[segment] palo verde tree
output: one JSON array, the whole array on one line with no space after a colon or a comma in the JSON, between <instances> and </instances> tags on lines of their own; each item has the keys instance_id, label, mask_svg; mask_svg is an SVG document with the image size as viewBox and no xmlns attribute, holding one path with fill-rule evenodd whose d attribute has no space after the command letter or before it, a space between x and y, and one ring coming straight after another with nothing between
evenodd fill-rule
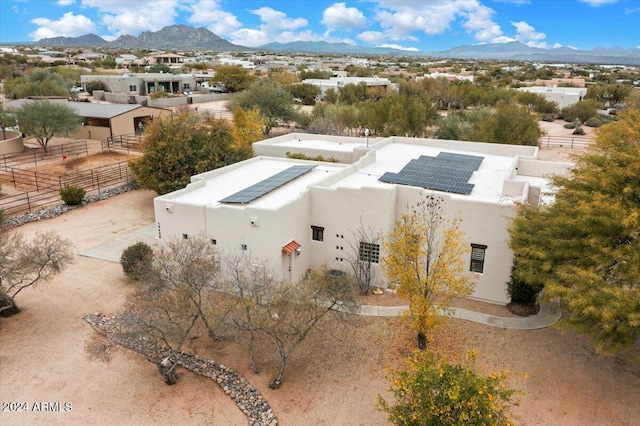
<instances>
[{"instance_id":1,"label":"palo verde tree","mask_svg":"<svg viewBox=\"0 0 640 426\"><path fill-rule=\"evenodd\" d=\"M388 377L392 383L390 390L396 400L389 402L379 395L377 408L387 413L389 421L394 425L403 426L448 425L499 425L506 426L510 424L509 415L511 405L518 405L514 398L519 392L505 387L506 372L485 374L476 370L475 365L452 364L434 353L414 351L413 356L405 360L404 365L400 368L388 371ZM475 354L471 354L472 361Z\"/></svg>"},{"instance_id":2,"label":"palo verde tree","mask_svg":"<svg viewBox=\"0 0 640 426\"><path fill-rule=\"evenodd\" d=\"M2 139L6 141L6 128L8 127L15 126L17 123L15 113L4 109L3 104L0 104L0 127L2 131Z\"/></svg>"},{"instance_id":3,"label":"palo verde tree","mask_svg":"<svg viewBox=\"0 0 640 426\"><path fill-rule=\"evenodd\" d=\"M264 126L263 131L264 135L270 134L272 128L278 125L280 121L288 122L293 120L296 116L293 104L293 96L288 92L282 89L278 84L267 78L262 78L253 83L251 87L240 94L231 101L232 109L239 107L247 110L256 107L260 110Z\"/></svg>"},{"instance_id":4,"label":"palo verde tree","mask_svg":"<svg viewBox=\"0 0 640 426\"><path fill-rule=\"evenodd\" d=\"M582 155L575 158L575 165L569 176L557 176L552 181L558 189L554 204L535 207L521 206L510 227L510 244L515 256L514 277L534 287L543 288L545 297L561 299L569 314L569 322L576 330L591 333L598 351L608 352L633 345L640 335L640 229L640 110L629 110L621 115L621 119L602 127L596 138Z\"/></svg>"},{"instance_id":5,"label":"palo verde tree","mask_svg":"<svg viewBox=\"0 0 640 426\"><path fill-rule=\"evenodd\" d=\"M34 136L41 147L47 152L49 141L56 135L72 133L78 130L81 126L82 120L71 107L61 103L39 100L27 102L14 110L21 130L25 134Z\"/></svg>"},{"instance_id":6,"label":"palo verde tree","mask_svg":"<svg viewBox=\"0 0 640 426\"><path fill-rule=\"evenodd\" d=\"M248 110L239 107L233 110L233 126L232 135L234 143L234 149L244 152L246 157L253 156L253 151L252 144L263 138L262 127L263 129L262 120L259 109L256 106Z\"/></svg>"},{"instance_id":7,"label":"palo verde tree","mask_svg":"<svg viewBox=\"0 0 640 426\"><path fill-rule=\"evenodd\" d=\"M382 264L390 282L397 287L399 296L406 298L409 302L409 308L406 314L412 328L417 334L419 348L425 350L429 331L437 324L439 310L445 309L448 302L454 297L465 297L471 294L474 286L473 277L467 270L463 255L469 251L464 241L459 219L448 220L444 215L443 199L432 195L425 195L422 200L415 205L408 207L406 212L396 222L392 231L386 237L384 243L385 255Z\"/></svg>"},{"instance_id":8,"label":"palo verde tree","mask_svg":"<svg viewBox=\"0 0 640 426\"><path fill-rule=\"evenodd\" d=\"M249 88L253 81L253 77L249 74L247 70L238 65L220 65L215 68L215 76L209 81L212 83L221 85L230 92L240 92Z\"/></svg>"},{"instance_id":9,"label":"palo verde tree","mask_svg":"<svg viewBox=\"0 0 640 426\"><path fill-rule=\"evenodd\" d=\"M182 111L171 117L158 117L146 126L142 145L143 157L130 163L132 170L137 182L142 186L159 194L164 194L185 187L189 182L191 176L221 167L246 158L246 154L233 149L233 140L231 128L224 120L212 120L207 123L201 123L197 115L187 111Z\"/></svg>"},{"instance_id":10,"label":"palo verde tree","mask_svg":"<svg viewBox=\"0 0 640 426\"><path fill-rule=\"evenodd\" d=\"M28 288L50 280L64 270L73 259L73 255L71 243L54 232L38 233L31 241L27 241L22 234L3 229L0 232L0 314L4 316L12 315L19 312L15 299L19 293Z\"/></svg>"}]
</instances>

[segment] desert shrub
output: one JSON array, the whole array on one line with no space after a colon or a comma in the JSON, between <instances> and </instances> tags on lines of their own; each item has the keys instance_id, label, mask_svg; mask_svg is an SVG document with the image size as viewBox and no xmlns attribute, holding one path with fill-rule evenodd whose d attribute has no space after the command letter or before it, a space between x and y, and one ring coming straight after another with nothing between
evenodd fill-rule
<instances>
[{"instance_id":1,"label":"desert shrub","mask_svg":"<svg viewBox=\"0 0 640 426\"><path fill-rule=\"evenodd\" d=\"M73 206L82 204L83 201L86 194L86 191L82 188L70 185L60 190L60 194L62 199L66 205Z\"/></svg>"},{"instance_id":2,"label":"desert shrub","mask_svg":"<svg viewBox=\"0 0 640 426\"><path fill-rule=\"evenodd\" d=\"M555 117L554 114L544 114L542 117L542 121L549 122L553 122L555 121Z\"/></svg>"},{"instance_id":3,"label":"desert shrub","mask_svg":"<svg viewBox=\"0 0 640 426\"><path fill-rule=\"evenodd\" d=\"M170 96L169 93L163 90L159 90L152 92L150 96L152 100L153 99L156 99L165 98Z\"/></svg>"},{"instance_id":4,"label":"desert shrub","mask_svg":"<svg viewBox=\"0 0 640 426\"><path fill-rule=\"evenodd\" d=\"M108 91L106 85L101 81L97 80L93 80L85 83L85 90L91 95L93 95L93 91L96 90Z\"/></svg>"},{"instance_id":5,"label":"desert shrub","mask_svg":"<svg viewBox=\"0 0 640 426\"><path fill-rule=\"evenodd\" d=\"M388 377L392 383L390 390L396 401L388 402L379 395L377 408L387 413L389 421L395 425L417 426L422 425L507 425L511 423L508 417L511 405L517 405L513 398L520 393L505 386L506 373L491 373L487 377L472 366L451 364L436 354L415 351L413 357L406 360L403 368L389 371ZM472 361L475 354L471 354Z\"/></svg>"},{"instance_id":6,"label":"desert shrub","mask_svg":"<svg viewBox=\"0 0 640 426\"><path fill-rule=\"evenodd\" d=\"M574 129L576 127L576 123L574 122L569 122L571 123L564 124L563 128L564 127L566 129Z\"/></svg>"},{"instance_id":7,"label":"desert shrub","mask_svg":"<svg viewBox=\"0 0 640 426\"><path fill-rule=\"evenodd\" d=\"M149 272L153 259L153 249L147 244L143 242L137 242L123 250L120 260L124 274L128 277L136 281L137 281L143 278L145 274Z\"/></svg>"},{"instance_id":8,"label":"desert shrub","mask_svg":"<svg viewBox=\"0 0 640 426\"><path fill-rule=\"evenodd\" d=\"M572 133L574 135L585 135L585 132L583 128L579 126L577 127L576 127Z\"/></svg>"},{"instance_id":9,"label":"desert shrub","mask_svg":"<svg viewBox=\"0 0 640 426\"><path fill-rule=\"evenodd\" d=\"M603 123L603 122L600 118L596 117L590 117L585 123L586 126L595 128L600 127Z\"/></svg>"},{"instance_id":10,"label":"desert shrub","mask_svg":"<svg viewBox=\"0 0 640 426\"><path fill-rule=\"evenodd\" d=\"M542 289L531 285L521 280L516 279L512 276L508 284L507 291L512 303L532 306L537 302L538 295Z\"/></svg>"}]
</instances>

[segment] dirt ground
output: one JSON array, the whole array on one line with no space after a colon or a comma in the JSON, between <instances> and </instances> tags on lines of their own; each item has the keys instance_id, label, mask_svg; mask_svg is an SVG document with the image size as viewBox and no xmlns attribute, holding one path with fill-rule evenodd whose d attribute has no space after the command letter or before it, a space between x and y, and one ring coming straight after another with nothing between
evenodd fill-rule
<instances>
[{"instance_id":1,"label":"dirt ground","mask_svg":"<svg viewBox=\"0 0 640 426\"><path fill-rule=\"evenodd\" d=\"M178 385L165 386L154 366L138 355L121 353L109 365L86 360L83 347L92 330L81 318L91 312L116 313L131 285L124 279L119 264L76 255L74 264L50 283L25 291L18 300L23 312L11 318L0 318L0 400L4 403L28 403L31 411L35 402L71 403L71 412L0 412L0 425L149 425L153 424L242 425L247 423L236 407L212 381L181 370ZM511 370L510 384L525 392L514 412L517 423L525 425L640 425L640 365L618 357L605 358L595 354L584 337L551 329L532 331L504 330L457 320L449 320L437 333L433 346L441 352L454 356L474 347L480 352L478 364L490 370ZM385 415L374 410L376 396L386 391L385 365L395 365L413 343L401 321L394 318L361 318L358 325L324 340L313 339L292 357L280 391L269 390L268 385L276 366L276 360L262 354L261 374L255 375L249 372L243 349L231 344L216 347L203 338L194 340L191 349L235 368L260 390L270 403L281 425L388 425ZM138 190L74 210L56 218L22 226L18 230L28 236L53 228L74 242L74 251L80 252L153 222L152 192Z\"/></svg>"},{"instance_id":2,"label":"dirt ground","mask_svg":"<svg viewBox=\"0 0 640 426\"><path fill-rule=\"evenodd\" d=\"M85 314L95 312L110 314L118 311L131 284L123 277L120 265L77 255L73 264L51 282L34 289L25 290L17 299L23 312L11 318L0 318L0 425L167 425L180 424L203 425L246 425L246 420L236 406L211 380L180 369L178 385L166 387L152 364L136 354L121 352L108 364L86 360L83 346L93 331L82 319ZM473 347L479 351L477 365L486 370L510 370L509 385L525 392L512 414L519 425L640 425L640 362L632 362L624 357L602 357L594 353L586 337L554 328L532 331L507 330L451 319L437 330L432 346L438 351L454 359ZM233 367L259 389L271 405L281 425L388 425L385 415L374 409L377 395L386 393L385 365L395 366L415 343L399 318L356 318L354 326L324 339L313 338L292 356L280 390L274 391L267 388L277 366L277 359L260 352L261 372L256 375L250 372L244 348L232 343L212 343L205 337L191 341L189 350ZM137 190L70 211L59 217L22 226L18 230L30 238L37 232L53 229L72 241L76 254L153 223L153 192ZM497 315L510 315L504 307L462 300L454 305ZM387 294L380 296L367 296L363 302L389 305L403 304L395 296ZM60 410L52 412L34 412L35 403L60 403ZM542 150L550 159L563 159L566 149ZM6 410L24 407L26 402L30 411L12 412Z\"/></svg>"}]
</instances>

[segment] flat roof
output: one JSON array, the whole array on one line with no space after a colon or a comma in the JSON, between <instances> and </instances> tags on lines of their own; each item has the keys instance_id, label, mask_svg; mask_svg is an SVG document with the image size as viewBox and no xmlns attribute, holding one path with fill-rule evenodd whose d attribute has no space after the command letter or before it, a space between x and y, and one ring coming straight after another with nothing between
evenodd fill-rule
<instances>
[{"instance_id":1,"label":"flat roof","mask_svg":"<svg viewBox=\"0 0 640 426\"><path fill-rule=\"evenodd\" d=\"M331 185L332 188L353 188L357 189L365 187L382 188L389 188L391 184L378 180L385 172L397 173L410 161L423 155L428 156L436 156L442 152L462 154L474 154L474 151L455 150L421 144L414 144L403 141L391 143L375 150L376 158L374 162L358 169L359 170ZM467 181L475 186L469 195L443 193L455 198L473 199L484 201L497 202L502 197L503 182L512 169L515 157L511 156L482 153L477 155L484 157L480 166Z\"/></svg>"},{"instance_id":2,"label":"flat roof","mask_svg":"<svg viewBox=\"0 0 640 426\"><path fill-rule=\"evenodd\" d=\"M342 170L346 165L327 163L319 163L315 168L260 197L246 204L238 206L222 203L220 201L240 191L258 183L297 164L317 164L315 163L275 158L255 157L242 163L237 167L232 166L224 173L207 175L207 173L201 175L204 185L189 187L177 193L169 194L161 197L171 201L201 206L223 206L231 208L250 207L264 209L275 209L289 203L305 192L308 186L313 185L324 179L331 174ZM194 180L198 180L197 175Z\"/></svg>"},{"instance_id":3,"label":"flat roof","mask_svg":"<svg viewBox=\"0 0 640 426\"><path fill-rule=\"evenodd\" d=\"M112 118L139 108L141 108L141 105L135 104L103 104L84 102L52 101L49 102L56 102L70 107L75 110L76 114L82 117L101 118ZM28 102L34 102L29 99L20 99L4 104L8 108L17 108Z\"/></svg>"}]
</instances>

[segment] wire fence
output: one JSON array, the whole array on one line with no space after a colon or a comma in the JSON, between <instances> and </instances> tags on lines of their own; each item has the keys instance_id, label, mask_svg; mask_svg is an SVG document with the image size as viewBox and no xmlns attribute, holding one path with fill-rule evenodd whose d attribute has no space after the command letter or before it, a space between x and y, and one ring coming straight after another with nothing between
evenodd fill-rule
<instances>
[{"instance_id":1,"label":"wire fence","mask_svg":"<svg viewBox=\"0 0 640 426\"><path fill-rule=\"evenodd\" d=\"M584 149L588 146L589 142L589 138L579 137L569 137L549 136L545 136L539 141L539 146L545 148L561 148L580 149Z\"/></svg>"}]
</instances>

